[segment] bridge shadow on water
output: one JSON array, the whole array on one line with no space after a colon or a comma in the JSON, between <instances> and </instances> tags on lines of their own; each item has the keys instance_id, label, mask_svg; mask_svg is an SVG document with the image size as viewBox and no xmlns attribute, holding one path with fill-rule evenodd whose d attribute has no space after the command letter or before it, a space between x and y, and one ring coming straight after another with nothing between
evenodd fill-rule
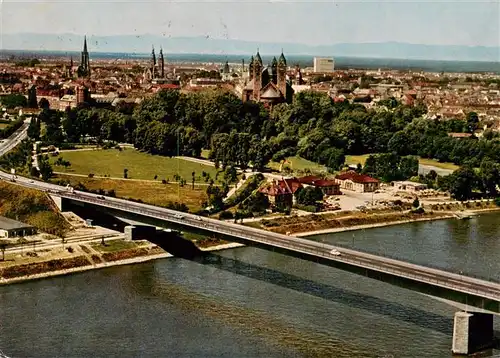
<instances>
[{"instance_id":1,"label":"bridge shadow on water","mask_svg":"<svg viewBox=\"0 0 500 358\"><path fill-rule=\"evenodd\" d=\"M156 239L150 240L176 257L187 259L200 264L217 268L238 275L276 285L327 300L388 317L413 324L424 328L429 329L448 335L453 335L453 318L433 313L368 295L336 287L272 269L258 266L249 263L207 252L202 251L191 242L171 233L158 232Z\"/></svg>"}]
</instances>

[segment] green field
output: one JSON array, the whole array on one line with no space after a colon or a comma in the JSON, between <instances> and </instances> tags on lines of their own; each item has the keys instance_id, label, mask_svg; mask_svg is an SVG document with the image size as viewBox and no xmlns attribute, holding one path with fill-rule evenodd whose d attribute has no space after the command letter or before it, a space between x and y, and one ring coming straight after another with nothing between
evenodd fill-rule
<instances>
[{"instance_id":1,"label":"green field","mask_svg":"<svg viewBox=\"0 0 500 358\"><path fill-rule=\"evenodd\" d=\"M424 165L433 166L437 168L449 170L454 170L458 169L458 166L452 163L446 162L440 162L434 159L423 158L419 158L419 164ZM346 164L351 165L356 165L359 163L363 166L369 154L364 155L346 155Z\"/></svg>"},{"instance_id":2,"label":"green field","mask_svg":"<svg viewBox=\"0 0 500 358\"><path fill-rule=\"evenodd\" d=\"M346 158L345 163L349 165L357 165L358 163L362 165L364 165L366 160L369 155L370 154L367 154L363 155L346 155Z\"/></svg>"},{"instance_id":3,"label":"green field","mask_svg":"<svg viewBox=\"0 0 500 358\"><path fill-rule=\"evenodd\" d=\"M285 158L289 163L283 164L283 168L288 167L293 171L304 171L308 169L313 172L325 172L326 170L325 166L319 164L297 156ZM274 162L271 161L268 165L268 167L275 170L279 170L280 166L280 163Z\"/></svg>"},{"instance_id":4,"label":"green field","mask_svg":"<svg viewBox=\"0 0 500 358\"><path fill-rule=\"evenodd\" d=\"M92 172L95 176L106 176L118 178L123 178L124 168L128 169L128 178L133 179L154 180L155 175L158 176L157 180L165 179L171 182L175 181L173 176L177 173L189 183L191 184L192 172L195 171L196 182L203 183L202 172L209 173L211 178L215 178L217 170L214 167L181 159L158 156L140 152L134 149L127 148L120 151L116 149L100 150L78 151L69 151L63 152L58 156L72 163L68 169L61 166L53 166L54 171L72 174L78 174L87 175ZM55 163L58 157L50 157L51 164Z\"/></svg>"},{"instance_id":5,"label":"green field","mask_svg":"<svg viewBox=\"0 0 500 358\"><path fill-rule=\"evenodd\" d=\"M7 127L10 123L8 123L0 122L0 129L3 129Z\"/></svg>"}]
</instances>

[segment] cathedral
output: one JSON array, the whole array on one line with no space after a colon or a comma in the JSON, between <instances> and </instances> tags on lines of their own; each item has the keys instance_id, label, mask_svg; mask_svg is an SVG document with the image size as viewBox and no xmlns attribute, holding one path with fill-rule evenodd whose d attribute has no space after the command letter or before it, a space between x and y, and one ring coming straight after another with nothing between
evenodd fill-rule
<instances>
[{"instance_id":1,"label":"cathedral","mask_svg":"<svg viewBox=\"0 0 500 358\"><path fill-rule=\"evenodd\" d=\"M81 62L79 66L78 65L77 73L78 77L85 77L90 78L91 71L90 68L90 63L89 54L87 49L87 45L86 36L84 38L84 43L83 50L81 53ZM71 68L73 64L73 61L71 58Z\"/></svg>"},{"instance_id":2,"label":"cathedral","mask_svg":"<svg viewBox=\"0 0 500 358\"><path fill-rule=\"evenodd\" d=\"M163 50L160 48L158 63L157 61L155 51L153 46L151 55L150 66L145 70L144 77L147 81L151 81L159 79L165 79L165 63L163 54Z\"/></svg>"},{"instance_id":3,"label":"cathedral","mask_svg":"<svg viewBox=\"0 0 500 358\"><path fill-rule=\"evenodd\" d=\"M242 97L242 101L252 101L261 102L268 105L271 105L284 102L291 103L294 91L291 85L287 79L287 65L285 57L282 52L278 60L274 57L271 63L264 68L262 59L258 51L255 57L251 56L249 67L249 80L246 84L243 90Z\"/></svg>"}]
</instances>

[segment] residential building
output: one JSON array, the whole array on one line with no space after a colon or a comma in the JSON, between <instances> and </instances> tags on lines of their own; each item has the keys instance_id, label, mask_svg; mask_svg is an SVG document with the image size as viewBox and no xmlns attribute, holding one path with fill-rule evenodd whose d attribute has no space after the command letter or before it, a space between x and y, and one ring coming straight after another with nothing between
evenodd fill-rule
<instances>
[{"instance_id":1,"label":"residential building","mask_svg":"<svg viewBox=\"0 0 500 358\"><path fill-rule=\"evenodd\" d=\"M1 216L0 217L0 238L10 238L27 236L36 234L36 229L30 225L14 220Z\"/></svg>"},{"instance_id":2,"label":"residential building","mask_svg":"<svg viewBox=\"0 0 500 358\"><path fill-rule=\"evenodd\" d=\"M276 181L276 180L260 188L259 191L267 196L269 201L273 206L278 207L283 209L287 208L290 209L295 202L295 198L294 194L302 187L301 183L295 178L289 179L284 179Z\"/></svg>"},{"instance_id":3,"label":"residential building","mask_svg":"<svg viewBox=\"0 0 500 358\"><path fill-rule=\"evenodd\" d=\"M307 176L305 177L298 178L298 181L305 186L309 185L312 186L317 187L321 189L324 195L340 195L342 194L340 190L340 184L333 180L323 179L319 177L315 176Z\"/></svg>"},{"instance_id":4,"label":"residential building","mask_svg":"<svg viewBox=\"0 0 500 358\"><path fill-rule=\"evenodd\" d=\"M350 171L336 175L335 181L340 184L341 189L344 189L362 193L365 192L374 192L380 188L380 182L376 179L366 175L360 174L354 171Z\"/></svg>"}]
</instances>

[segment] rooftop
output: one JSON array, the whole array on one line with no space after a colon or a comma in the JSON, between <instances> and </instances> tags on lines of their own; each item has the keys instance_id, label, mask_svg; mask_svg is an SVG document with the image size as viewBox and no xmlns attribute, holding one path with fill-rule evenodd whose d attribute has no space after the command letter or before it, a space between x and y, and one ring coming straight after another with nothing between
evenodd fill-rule
<instances>
[{"instance_id":1,"label":"rooftop","mask_svg":"<svg viewBox=\"0 0 500 358\"><path fill-rule=\"evenodd\" d=\"M18 221L14 220L1 216L0 217L0 229L7 230L11 230L27 228L32 228L32 226Z\"/></svg>"}]
</instances>

